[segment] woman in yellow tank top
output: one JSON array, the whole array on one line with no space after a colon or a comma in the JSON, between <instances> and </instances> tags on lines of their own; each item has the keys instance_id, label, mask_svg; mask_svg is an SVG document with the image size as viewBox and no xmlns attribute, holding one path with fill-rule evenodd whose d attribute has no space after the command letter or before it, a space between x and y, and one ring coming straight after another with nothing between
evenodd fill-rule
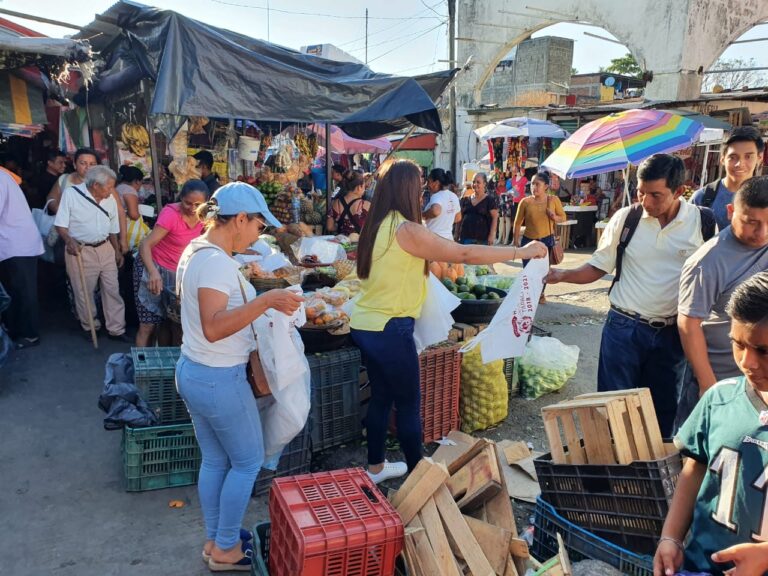
<instances>
[{"instance_id":1,"label":"woman in yellow tank top","mask_svg":"<svg viewBox=\"0 0 768 576\"><path fill-rule=\"evenodd\" d=\"M428 260L473 264L489 264L521 258L541 258L547 255L547 248L540 242L531 242L525 248L461 245L433 234L421 222L421 187L419 166L409 160L396 160L381 167L370 211L358 245L357 271L362 283L362 290L351 317L352 338L363 353L372 389L367 418L368 472L375 483L401 476L414 468L422 456L420 404L419 365L413 334L415 321L420 315L427 291ZM397 435L407 463L386 461L384 456L386 432L393 403L397 410Z\"/></svg>"}]
</instances>

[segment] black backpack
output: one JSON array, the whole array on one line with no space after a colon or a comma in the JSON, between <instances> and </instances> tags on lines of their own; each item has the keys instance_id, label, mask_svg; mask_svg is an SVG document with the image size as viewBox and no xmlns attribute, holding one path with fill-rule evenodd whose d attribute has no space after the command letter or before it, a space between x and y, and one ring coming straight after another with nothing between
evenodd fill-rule
<instances>
[{"instance_id":1,"label":"black backpack","mask_svg":"<svg viewBox=\"0 0 768 576\"><path fill-rule=\"evenodd\" d=\"M704 195L702 199L702 206L707 208L711 208L716 198L719 187L720 180L717 180L706 185L704 189Z\"/></svg>"},{"instance_id":2,"label":"black backpack","mask_svg":"<svg viewBox=\"0 0 768 576\"><path fill-rule=\"evenodd\" d=\"M619 243L617 247L616 260L616 270L613 281L609 289L609 293L620 279L624 254L627 247L639 223L643 213L642 205L638 203L631 207L623 225ZM708 207L703 207L697 206L700 212L701 228L701 233L705 242L713 237L716 231L716 220L713 211ZM715 195L717 183L715 183Z\"/></svg>"}]
</instances>

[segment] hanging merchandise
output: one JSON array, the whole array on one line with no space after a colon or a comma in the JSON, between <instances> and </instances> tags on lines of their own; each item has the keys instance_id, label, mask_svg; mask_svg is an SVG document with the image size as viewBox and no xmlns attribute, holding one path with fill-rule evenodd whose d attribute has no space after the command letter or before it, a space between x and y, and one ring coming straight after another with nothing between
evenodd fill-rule
<instances>
[{"instance_id":1,"label":"hanging merchandise","mask_svg":"<svg viewBox=\"0 0 768 576\"><path fill-rule=\"evenodd\" d=\"M188 143L188 129L189 123L185 122L175 135L169 146L171 155L173 159L168 168L179 186L182 186L186 181L200 177L200 173L195 159L188 155L187 151Z\"/></svg>"},{"instance_id":2,"label":"hanging merchandise","mask_svg":"<svg viewBox=\"0 0 768 576\"><path fill-rule=\"evenodd\" d=\"M492 166L494 171L503 169L503 160L504 138L494 138L489 141L492 147Z\"/></svg>"}]
</instances>

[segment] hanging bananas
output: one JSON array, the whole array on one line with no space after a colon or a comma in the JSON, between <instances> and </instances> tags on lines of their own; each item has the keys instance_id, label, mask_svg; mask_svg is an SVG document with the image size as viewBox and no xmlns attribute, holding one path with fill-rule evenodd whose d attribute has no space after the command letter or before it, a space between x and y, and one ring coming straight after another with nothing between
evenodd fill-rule
<instances>
[{"instance_id":1,"label":"hanging bananas","mask_svg":"<svg viewBox=\"0 0 768 576\"><path fill-rule=\"evenodd\" d=\"M134 154L139 157L145 157L149 144L149 135L146 129L140 125L126 122L122 125L121 132L121 140L126 147Z\"/></svg>"}]
</instances>

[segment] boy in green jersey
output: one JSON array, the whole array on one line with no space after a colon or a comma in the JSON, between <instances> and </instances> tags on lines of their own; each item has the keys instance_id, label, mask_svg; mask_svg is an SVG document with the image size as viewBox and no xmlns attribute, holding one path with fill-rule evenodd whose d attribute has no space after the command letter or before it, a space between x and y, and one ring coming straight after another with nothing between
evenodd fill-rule
<instances>
[{"instance_id":1,"label":"boy in green jersey","mask_svg":"<svg viewBox=\"0 0 768 576\"><path fill-rule=\"evenodd\" d=\"M734 358L744 376L722 380L705 393L675 438L675 443L686 458L662 533L654 561L654 576L672 576L678 569L730 576L768 576L768 272L761 272L743 283L733 292L727 311L732 320L730 333ZM690 536L684 544L689 528Z\"/></svg>"}]
</instances>

